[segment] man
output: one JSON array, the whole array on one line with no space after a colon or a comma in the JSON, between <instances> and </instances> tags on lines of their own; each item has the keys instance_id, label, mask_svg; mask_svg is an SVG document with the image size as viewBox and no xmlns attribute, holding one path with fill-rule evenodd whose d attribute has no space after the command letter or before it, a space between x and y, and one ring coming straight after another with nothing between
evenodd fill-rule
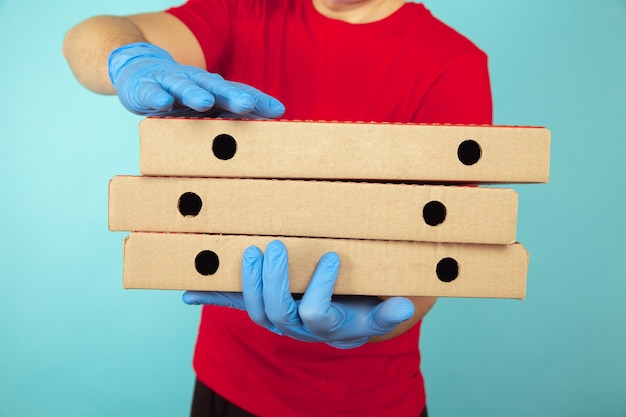
<instances>
[{"instance_id":1,"label":"man","mask_svg":"<svg viewBox=\"0 0 626 417\"><path fill-rule=\"evenodd\" d=\"M116 94L127 109L141 115L235 114L250 117L321 120L477 124L491 124L491 100L486 56L468 40L432 16L423 5L396 0L193 0L167 11L123 17L101 16L86 20L68 32L63 51L80 83L97 93ZM323 256L302 299L295 301L288 291L287 249L277 240L263 251L251 247L242 255L243 294L187 292L182 298L189 304L205 304L193 361L198 380L191 415L328 416L426 416L424 384L419 367L419 324L436 300L431 298L330 297L340 262L335 253Z\"/></svg>"}]
</instances>

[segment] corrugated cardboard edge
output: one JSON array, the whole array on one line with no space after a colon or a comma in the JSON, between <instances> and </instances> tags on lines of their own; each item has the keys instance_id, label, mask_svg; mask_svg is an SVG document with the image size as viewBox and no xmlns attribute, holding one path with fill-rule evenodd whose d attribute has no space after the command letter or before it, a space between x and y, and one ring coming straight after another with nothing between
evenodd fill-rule
<instances>
[{"instance_id":1,"label":"corrugated cardboard edge","mask_svg":"<svg viewBox=\"0 0 626 417\"><path fill-rule=\"evenodd\" d=\"M330 250L339 253L342 264L335 290L336 294L494 298L524 299L526 295L526 281L528 269L529 254L521 244L503 245L483 245L377 241L341 239L279 237L289 249L291 291L297 293L304 292L319 257ZM263 249L274 237L154 233L131 233L124 241L124 288L132 289L198 290L215 291L241 291L241 255L247 246L255 245ZM213 275L207 276L199 274L193 261L199 253L206 250L214 251L219 257L219 268ZM437 278L435 271L438 262L446 257L456 259L459 264L459 277L451 282L443 282Z\"/></svg>"},{"instance_id":2,"label":"corrugated cardboard edge","mask_svg":"<svg viewBox=\"0 0 626 417\"><path fill-rule=\"evenodd\" d=\"M227 234L279 235L285 236L470 243L489 244L509 244L515 242L518 205L518 192L509 188L462 187L455 186L308 180L287 180L118 176L109 182L109 231L128 231ZM183 215L177 207L182 195L191 193L197 198L198 212L193 215ZM429 223L424 216L425 206L434 203L442 205L444 219L439 223Z\"/></svg>"},{"instance_id":3,"label":"corrugated cardboard edge","mask_svg":"<svg viewBox=\"0 0 626 417\"><path fill-rule=\"evenodd\" d=\"M532 126L434 124L316 121L168 118L146 118L140 124L140 170L143 175L248 177L265 178L317 178L320 174L327 178L386 180L407 180L423 182L520 183L545 183L549 181L551 133L546 127ZM469 138L481 131L493 135L497 132L499 137L527 132L533 139L491 142L499 151L484 153L481 162L470 167L455 163L429 165L432 160L442 160L439 152L431 153L432 143L401 140L404 134L394 139L399 130L416 129L432 133L443 128L467 133ZM221 125L229 132L234 129L244 136L236 141L242 145L233 159L212 161L211 143L203 135L208 134L210 124ZM367 158L360 157L346 163L339 163L337 157L353 150L350 144L368 149ZM386 132L388 140L383 150L378 146L373 154L370 149L379 143L367 131ZM278 156L291 146L290 154L307 155L306 159L296 158L296 165ZM309 140L289 141L284 135L293 135L292 129L300 129ZM369 157L395 161L394 165L376 164L361 164ZM281 137L267 138L267 129L281 130ZM442 139L436 143L436 148L452 146L451 141ZM407 155L425 156L418 167ZM263 141L252 140L249 132L257 130ZM457 153L449 148L444 160L450 162L450 156ZM339 128L346 133L316 132ZM256 157L265 164L255 164ZM317 168L324 164L323 173ZM517 167L519 159L525 161ZM335 136L344 139L337 142ZM181 164L183 154L186 162ZM282 129L291 132L282 134ZM327 149L336 149L328 154ZM174 131L178 134L167 134Z\"/></svg>"}]
</instances>

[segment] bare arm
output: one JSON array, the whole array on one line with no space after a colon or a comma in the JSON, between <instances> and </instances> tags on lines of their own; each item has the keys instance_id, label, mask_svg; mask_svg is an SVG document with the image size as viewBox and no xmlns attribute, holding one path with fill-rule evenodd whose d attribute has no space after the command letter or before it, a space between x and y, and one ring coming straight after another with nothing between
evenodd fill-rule
<instances>
[{"instance_id":1,"label":"bare arm","mask_svg":"<svg viewBox=\"0 0 626 417\"><path fill-rule=\"evenodd\" d=\"M78 81L92 91L102 94L116 94L109 79L107 63L110 52L116 48L130 43L141 42L150 42L168 51L179 63L204 68L205 64L201 48L195 37L183 23L170 14L159 12L122 17L114 16L99 16L90 18L80 23L68 31L64 40L63 53Z\"/></svg>"}]
</instances>

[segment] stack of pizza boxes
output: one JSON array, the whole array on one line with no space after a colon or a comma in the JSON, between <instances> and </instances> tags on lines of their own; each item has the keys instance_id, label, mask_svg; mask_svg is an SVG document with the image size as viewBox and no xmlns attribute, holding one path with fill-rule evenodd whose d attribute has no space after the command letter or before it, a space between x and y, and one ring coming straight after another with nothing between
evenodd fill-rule
<instances>
[{"instance_id":1,"label":"stack of pizza boxes","mask_svg":"<svg viewBox=\"0 0 626 417\"><path fill-rule=\"evenodd\" d=\"M252 244L264 249L271 240L281 239L288 249L290 285L293 293L303 293L321 255L332 250L340 255L341 264L335 294L465 297L525 298L529 254L516 240L518 196L514 190L500 186L507 183L542 183L548 181L550 132L543 127L439 125L149 117L140 122L140 176L118 176L111 179L109 191L109 229L132 232L124 239L124 288L241 291L241 255Z\"/></svg>"}]
</instances>

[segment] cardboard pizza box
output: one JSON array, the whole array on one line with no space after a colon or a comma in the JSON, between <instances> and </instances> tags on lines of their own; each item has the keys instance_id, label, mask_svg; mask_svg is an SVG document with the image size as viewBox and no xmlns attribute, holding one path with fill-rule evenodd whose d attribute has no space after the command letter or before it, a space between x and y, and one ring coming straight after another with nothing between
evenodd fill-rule
<instances>
[{"instance_id":1,"label":"cardboard pizza box","mask_svg":"<svg viewBox=\"0 0 626 417\"><path fill-rule=\"evenodd\" d=\"M434 125L387 123L359 123L265 120L247 120L196 118L167 118L149 117L140 122L140 170L143 175L160 176L238 177L257 178L332 179L429 182L434 183L544 183L549 179L550 131L542 127Z\"/></svg>"},{"instance_id":2,"label":"cardboard pizza box","mask_svg":"<svg viewBox=\"0 0 626 417\"><path fill-rule=\"evenodd\" d=\"M181 232L232 234L242 234L392 240L497 244L507 244L515 242L518 195L513 189L505 189L433 185L391 184L357 182L247 179L117 176L111 180L109 187L109 228L114 231Z\"/></svg>"},{"instance_id":3,"label":"cardboard pizza box","mask_svg":"<svg viewBox=\"0 0 626 417\"><path fill-rule=\"evenodd\" d=\"M369 240L281 237L289 252L289 277L292 293L303 293L319 259L326 252L334 251L340 256L341 266L334 294L368 295L509 298L522 300L525 296L528 254L521 244L497 245L456 244ZM129 289L195 290L220 291L241 291L241 255L248 246L255 245L263 250L274 237L168 233L131 233L124 241L124 262L123 285Z\"/></svg>"}]
</instances>

